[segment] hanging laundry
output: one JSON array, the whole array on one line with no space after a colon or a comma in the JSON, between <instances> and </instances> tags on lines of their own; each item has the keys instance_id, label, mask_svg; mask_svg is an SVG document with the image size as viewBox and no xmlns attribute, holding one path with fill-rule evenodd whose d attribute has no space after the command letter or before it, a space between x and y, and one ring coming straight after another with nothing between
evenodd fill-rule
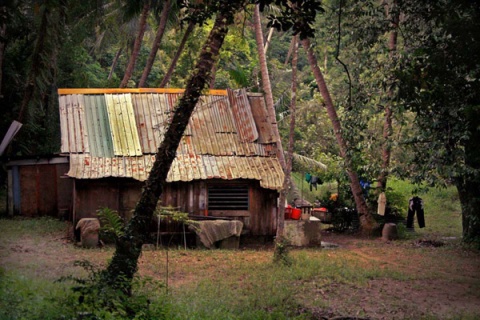
<instances>
[{"instance_id":1,"label":"hanging laundry","mask_svg":"<svg viewBox=\"0 0 480 320\"><path fill-rule=\"evenodd\" d=\"M318 190L317 187L318 184L323 184L323 181L317 176L312 176L310 182L310 191L312 191L312 187L316 188L314 189L317 190Z\"/></svg>"},{"instance_id":2,"label":"hanging laundry","mask_svg":"<svg viewBox=\"0 0 480 320\"><path fill-rule=\"evenodd\" d=\"M310 173L306 173L305 176L306 183L307 182L309 182L310 183L312 176Z\"/></svg>"},{"instance_id":3,"label":"hanging laundry","mask_svg":"<svg viewBox=\"0 0 480 320\"><path fill-rule=\"evenodd\" d=\"M378 199L378 204L377 213L382 216L386 215L385 214L386 205L387 201L386 196L384 192L381 192Z\"/></svg>"},{"instance_id":4,"label":"hanging laundry","mask_svg":"<svg viewBox=\"0 0 480 320\"><path fill-rule=\"evenodd\" d=\"M409 201L409 205L407 219L407 229L413 230L414 228L414 219L415 213L417 216L417 220L420 228L425 228L424 209L423 201L420 197L416 196L413 196Z\"/></svg>"}]
</instances>

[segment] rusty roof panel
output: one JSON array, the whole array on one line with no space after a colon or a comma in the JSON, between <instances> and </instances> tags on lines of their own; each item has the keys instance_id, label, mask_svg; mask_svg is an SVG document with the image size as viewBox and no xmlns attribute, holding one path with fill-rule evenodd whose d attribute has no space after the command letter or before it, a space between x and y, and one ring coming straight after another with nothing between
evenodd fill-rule
<instances>
[{"instance_id":1,"label":"rusty roof panel","mask_svg":"<svg viewBox=\"0 0 480 320\"><path fill-rule=\"evenodd\" d=\"M146 180L155 160L155 154L173 115L173 111L182 93L175 91L150 90L145 92L141 91L116 89L111 92L83 91L79 89L72 94L60 90L60 111L62 135L62 152L70 153L71 161L70 176L85 179L108 177L130 177L141 181ZM238 93L231 91L218 91L202 96L194 111L177 150L177 154L166 181L186 181L212 179L251 179L260 180L263 188L280 189L283 183L283 173L276 157L276 145L270 141L273 135L268 131L271 127L265 110L251 110L257 108L266 108L259 95L249 95L243 90Z\"/></svg>"},{"instance_id":2,"label":"rusty roof panel","mask_svg":"<svg viewBox=\"0 0 480 320\"><path fill-rule=\"evenodd\" d=\"M255 142L258 138L258 132L254 120L248 98L244 89L235 91L229 89L227 91L230 104L232 112L237 124L240 138L240 141L245 142Z\"/></svg>"},{"instance_id":3,"label":"rusty roof panel","mask_svg":"<svg viewBox=\"0 0 480 320\"><path fill-rule=\"evenodd\" d=\"M66 128L62 132L61 140L62 144L61 148L62 152L72 152L76 153L89 152L88 139L85 139L86 131L86 125L83 99L83 95L72 95L68 96L60 96L59 102L60 112L61 128Z\"/></svg>"},{"instance_id":4,"label":"rusty roof panel","mask_svg":"<svg viewBox=\"0 0 480 320\"><path fill-rule=\"evenodd\" d=\"M270 189L281 189L283 182L283 171L279 163L276 159L267 157L234 157L210 156L206 155L202 156L194 156L180 155L175 158L167 177L167 182L189 181L211 179L222 179L226 180L239 179L250 179L259 180L262 187ZM70 159L70 170L67 174L71 177L82 179L91 179L109 177L130 177L142 181L146 180L155 160L155 156L149 155L137 157L117 157L111 158L97 157L93 157L87 154L71 154Z\"/></svg>"}]
</instances>

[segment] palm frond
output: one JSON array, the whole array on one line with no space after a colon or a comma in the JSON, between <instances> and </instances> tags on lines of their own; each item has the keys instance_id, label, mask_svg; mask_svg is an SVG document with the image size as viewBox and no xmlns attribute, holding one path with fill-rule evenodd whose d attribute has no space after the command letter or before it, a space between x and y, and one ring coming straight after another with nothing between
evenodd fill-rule
<instances>
[{"instance_id":1,"label":"palm frond","mask_svg":"<svg viewBox=\"0 0 480 320\"><path fill-rule=\"evenodd\" d=\"M293 160L297 162L300 165L304 167L310 168L313 170L317 170L321 169L322 170L326 170L327 166L321 162L311 158L295 153L293 153Z\"/></svg>"}]
</instances>

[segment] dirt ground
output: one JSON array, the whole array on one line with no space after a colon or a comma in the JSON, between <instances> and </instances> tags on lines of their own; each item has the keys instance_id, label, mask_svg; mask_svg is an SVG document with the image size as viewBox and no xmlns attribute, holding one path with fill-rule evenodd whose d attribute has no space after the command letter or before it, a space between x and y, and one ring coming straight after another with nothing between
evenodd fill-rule
<instances>
[{"instance_id":1,"label":"dirt ground","mask_svg":"<svg viewBox=\"0 0 480 320\"><path fill-rule=\"evenodd\" d=\"M450 319L450 315L457 315L456 319L480 319L480 252L470 249L466 249L460 245L459 239L441 238L434 240L417 239L405 241L384 242L380 239L359 239L351 235L338 234L325 232L323 238L325 244L335 244L335 248L323 248L334 254L341 251L361 263L369 264L374 263L386 268L410 275L410 279L395 280L376 278L370 279L363 285L355 285L336 283L321 285L313 283L302 283L298 285L298 296L299 312L302 308L314 314L316 319L416 319L425 318L425 314L435 315L435 319ZM5 270L13 270L54 280L60 276L77 272L72 265L75 260L86 259L103 265L114 251L111 247L92 250L87 250L75 247L65 233L47 234L41 238L23 237L20 241L4 239L0 242L0 266ZM194 266L203 274L213 273L218 266L215 256L177 252L171 255L172 264L179 266ZM255 247L244 247L235 252L245 260L260 261L270 259L272 250L271 243ZM144 251L139 263L141 274L159 277L158 251ZM179 286L197 276L179 267L170 271L169 281L171 286Z\"/></svg>"},{"instance_id":2,"label":"dirt ground","mask_svg":"<svg viewBox=\"0 0 480 320\"><path fill-rule=\"evenodd\" d=\"M325 288L317 288L316 296L329 302L332 307L328 310L318 310L319 318L324 319L340 314L347 314L353 318L364 319L419 319L433 314L436 319L451 319L453 314L455 319L480 319L480 256L478 252L463 248L459 243L459 239L445 238L435 239L417 239L401 243L395 242L385 242L380 239L358 239L351 236L328 233L323 236L324 241L339 244L339 250L348 250L351 255L367 262L377 262L391 269L395 269L405 274L411 275L412 279L405 280L379 279L370 279L365 286L354 286L334 284Z\"/></svg>"}]
</instances>

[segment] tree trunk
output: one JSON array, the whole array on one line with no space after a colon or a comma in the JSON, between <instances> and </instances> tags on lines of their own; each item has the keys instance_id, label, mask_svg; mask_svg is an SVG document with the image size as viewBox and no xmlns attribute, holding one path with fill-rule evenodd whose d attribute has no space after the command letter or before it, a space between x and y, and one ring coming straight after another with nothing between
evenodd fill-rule
<instances>
[{"instance_id":1,"label":"tree trunk","mask_svg":"<svg viewBox=\"0 0 480 320\"><path fill-rule=\"evenodd\" d=\"M0 26L0 99L4 98L3 97L2 91L3 85L3 64L5 56L6 40L6 23L2 23ZM7 10L6 6L2 6L1 8L0 6L0 15L5 15L7 14Z\"/></svg>"},{"instance_id":2,"label":"tree trunk","mask_svg":"<svg viewBox=\"0 0 480 320\"><path fill-rule=\"evenodd\" d=\"M463 240L467 243L475 243L480 249L480 209L480 198L479 194L480 186L478 179L471 179L465 178L465 180L456 184L462 208L462 220Z\"/></svg>"},{"instance_id":3,"label":"tree trunk","mask_svg":"<svg viewBox=\"0 0 480 320\"><path fill-rule=\"evenodd\" d=\"M478 141L480 141L480 132L478 129L480 126L480 106L467 107L465 118L470 120L466 124L470 133L469 139L464 141L465 159L465 165L469 168L469 172L464 173L463 177L458 177L455 182L459 195L462 208L462 216L463 240L468 243L476 243L480 249L480 150L478 147Z\"/></svg>"},{"instance_id":4,"label":"tree trunk","mask_svg":"<svg viewBox=\"0 0 480 320\"><path fill-rule=\"evenodd\" d=\"M268 49L274 30L274 29L275 28L271 27L267 36L267 39L264 46L264 51L266 55L268 50Z\"/></svg>"},{"instance_id":5,"label":"tree trunk","mask_svg":"<svg viewBox=\"0 0 480 320\"><path fill-rule=\"evenodd\" d=\"M338 117L322 73L318 66L317 59L310 45L310 41L307 39L302 40L302 44L307 53L309 63L314 75L319 90L323 98L324 102L329 118L332 123L336 138L340 151L340 155L344 160L346 170L350 180L350 185L351 189L359 216L361 229L362 233L366 235L371 235L377 224L373 216L369 211L360 185L358 176L353 167L352 159L348 153L347 146L342 134L342 130L340 121Z\"/></svg>"},{"instance_id":6,"label":"tree trunk","mask_svg":"<svg viewBox=\"0 0 480 320\"><path fill-rule=\"evenodd\" d=\"M293 156L295 131L296 109L297 76L298 50L298 42L297 40L298 36L294 36L292 43L293 47L292 70L292 82L291 87L292 89L290 107L290 117L289 140L287 154L284 183L282 192L280 193L279 204L280 204L279 211L279 215L277 221L276 241L282 242L284 237L284 226L285 222L284 215L285 202L288 191L291 184L291 176Z\"/></svg>"},{"instance_id":7,"label":"tree trunk","mask_svg":"<svg viewBox=\"0 0 480 320\"><path fill-rule=\"evenodd\" d=\"M163 6L159 24L155 38L148 58L140 80L138 86L139 87L145 87L148 76L150 73L156 56L162 39L166 28L167 21L169 14L171 5L170 4L170 0L166 0Z\"/></svg>"},{"instance_id":8,"label":"tree trunk","mask_svg":"<svg viewBox=\"0 0 480 320\"><path fill-rule=\"evenodd\" d=\"M19 112L17 120L21 123L24 123L25 114L27 110L27 107L31 100L34 94L36 87L36 83L35 79L37 78L39 70L41 66L41 56L43 52L45 44L47 33L48 16L50 13L49 9L46 6L43 11L40 24L37 38L32 56L32 60L31 67L28 78L26 84L23 98L21 103Z\"/></svg>"},{"instance_id":9,"label":"tree trunk","mask_svg":"<svg viewBox=\"0 0 480 320\"><path fill-rule=\"evenodd\" d=\"M177 63L180 56L183 51L185 45L188 38L193 31L195 26L193 22L189 22L188 26L181 41L180 45L170 65L168 70L163 79L159 87L164 88L168 83L169 82Z\"/></svg>"},{"instance_id":10,"label":"tree trunk","mask_svg":"<svg viewBox=\"0 0 480 320\"><path fill-rule=\"evenodd\" d=\"M148 0L144 5L140 17L138 33L134 43L134 46L123 78L120 85L120 88L126 88L135 68L136 61L138 57L146 28L146 24L148 15L150 8Z\"/></svg>"},{"instance_id":11,"label":"tree trunk","mask_svg":"<svg viewBox=\"0 0 480 320\"><path fill-rule=\"evenodd\" d=\"M117 64L121 54L123 50L123 47L121 47L117 52L115 56L113 61L112 62L111 68L107 79L110 80L112 77Z\"/></svg>"},{"instance_id":12,"label":"tree trunk","mask_svg":"<svg viewBox=\"0 0 480 320\"><path fill-rule=\"evenodd\" d=\"M209 81L209 87L210 89L214 89L216 77L216 66L214 65L212 69Z\"/></svg>"},{"instance_id":13,"label":"tree trunk","mask_svg":"<svg viewBox=\"0 0 480 320\"><path fill-rule=\"evenodd\" d=\"M395 90L393 86L395 76L392 73L390 84L387 90L388 103L385 107L383 134L382 161L381 169L377 181L378 193L386 191L387 179L390 165L391 151L391 136L393 132L392 125L392 114L393 116L392 107L393 101L395 94ZM397 45L397 30L399 22L399 13L396 9L396 0L393 0L392 4L390 8L386 7L387 13L391 22L392 31L390 32L388 44L389 50L389 58L390 62L395 61Z\"/></svg>"},{"instance_id":14,"label":"tree trunk","mask_svg":"<svg viewBox=\"0 0 480 320\"><path fill-rule=\"evenodd\" d=\"M260 68L262 77L262 85L265 96L267 111L271 121L272 129L275 135L275 139L277 143L277 157L284 171L286 166L284 154L282 145L278 130L276 119L276 115L275 111L273 98L267 65L264 47L264 43L261 23L259 6L257 3L254 10L254 17L255 33L257 46L257 50L259 57Z\"/></svg>"},{"instance_id":15,"label":"tree trunk","mask_svg":"<svg viewBox=\"0 0 480 320\"><path fill-rule=\"evenodd\" d=\"M192 113L206 84L213 66L218 57L218 54L228 30L228 26L233 20L234 11L239 10L240 4L235 3L235 5L231 4L226 8L222 7L215 20L213 27L205 44L202 49L199 59L190 78L187 82L186 89L175 110L170 124L163 140L157 151L156 158L151 171L142 191L141 197L135 208L134 214L126 228L126 233L117 241L115 254L104 273L106 284L114 288L122 290L129 295L131 288L131 281L137 269L138 260L143 244L146 239L151 220L159 198L162 193L165 182L172 163L176 155L176 151Z\"/></svg>"}]
</instances>

